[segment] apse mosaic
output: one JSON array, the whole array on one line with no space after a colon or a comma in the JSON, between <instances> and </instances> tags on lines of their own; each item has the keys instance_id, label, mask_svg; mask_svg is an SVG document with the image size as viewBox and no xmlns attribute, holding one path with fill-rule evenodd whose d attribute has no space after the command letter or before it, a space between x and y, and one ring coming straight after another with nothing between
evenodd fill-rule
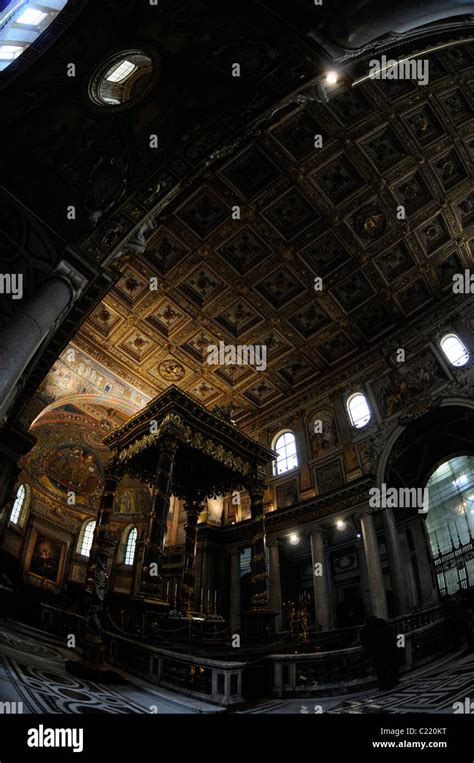
<instances>
[{"instance_id":1,"label":"apse mosaic","mask_svg":"<svg viewBox=\"0 0 474 763\"><path fill-rule=\"evenodd\" d=\"M76 444L63 444L54 450L49 457L46 469L47 476L55 486L61 489L72 490L77 493L88 494L96 490L102 477L102 470L98 460L92 450L84 445Z\"/></svg>"}]
</instances>

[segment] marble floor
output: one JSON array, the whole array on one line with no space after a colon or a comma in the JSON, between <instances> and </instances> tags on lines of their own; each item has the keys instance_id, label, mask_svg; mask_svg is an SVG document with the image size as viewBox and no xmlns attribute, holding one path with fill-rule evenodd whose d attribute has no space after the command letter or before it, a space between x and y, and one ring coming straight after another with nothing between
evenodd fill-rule
<instances>
[{"instance_id":1,"label":"marble floor","mask_svg":"<svg viewBox=\"0 0 474 763\"><path fill-rule=\"evenodd\" d=\"M12 621L0 620L0 702L22 702L22 713L64 713L81 714L85 713L136 714L153 713L184 714L214 713L223 711L214 705L175 694L161 689L140 679L118 671L124 677L123 684L105 685L73 676L65 671L65 661L73 658L72 651L60 645L59 640L44 633Z\"/></svg>"},{"instance_id":2,"label":"marble floor","mask_svg":"<svg viewBox=\"0 0 474 763\"><path fill-rule=\"evenodd\" d=\"M121 671L123 683L106 685L76 677L66 672L64 663L72 657L72 650L65 648L57 638L15 622L2 620L0 624L0 702L21 702L23 713L81 713L139 714L152 713L179 714L220 713L222 709L213 705L164 690ZM453 703L474 697L474 654L460 653L441 659L436 663L404 676L396 688L389 691L370 690L350 695L316 698L269 700L258 702L239 712L243 714L308 714L317 713L342 714L403 713L420 712L433 714L453 712Z\"/></svg>"},{"instance_id":3,"label":"marble floor","mask_svg":"<svg viewBox=\"0 0 474 763\"><path fill-rule=\"evenodd\" d=\"M324 712L330 714L388 714L427 713L432 714L453 713L453 702L465 702L466 698L474 699L474 653L469 654L464 651L439 660L431 665L408 674L402 677L397 687L388 691L372 690L350 695L315 698L285 699L262 702L243 712L254 714L264 713L273 714L308 714Z\"/></svg>"}]
</instances>

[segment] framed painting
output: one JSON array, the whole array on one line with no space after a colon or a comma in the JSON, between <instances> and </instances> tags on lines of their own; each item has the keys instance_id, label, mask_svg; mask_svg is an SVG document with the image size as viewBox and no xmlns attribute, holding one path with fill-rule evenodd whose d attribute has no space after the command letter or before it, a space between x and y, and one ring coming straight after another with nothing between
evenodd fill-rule
<instances>
[{"instance_id":1,"label":"framed painting","mask_svg":"<svg viewBox=\"0 0 474 763\"><path fill-rule=\"evenodd\" d=\"M42 579L46 579L56 585L60 585L66 550L66 543L51 537L38 530L34 529L32 535L26 563L26 571L33 576Z\"/></svg>"}]
</instances>

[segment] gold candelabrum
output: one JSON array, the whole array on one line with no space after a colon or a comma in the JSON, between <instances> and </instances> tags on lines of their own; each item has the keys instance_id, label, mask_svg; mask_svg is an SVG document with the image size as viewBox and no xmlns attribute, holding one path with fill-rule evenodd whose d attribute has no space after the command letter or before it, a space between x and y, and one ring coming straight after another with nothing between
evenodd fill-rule
<instances>
[{"instance_id":1,"label":"gold candelabrum","mask_svg":"<svg viewBox=\"0 0 474 763\"><path fill-rule=\"evenodd\" d=\"M298 640L304 643L309 643L310 639L309 629L310 625L310 619L309 602L305 596L301 596L297 605L294 601L289 601L285 603L288 615L288 622L291 633L297 636Z\"/></svg>"}]
</instances>

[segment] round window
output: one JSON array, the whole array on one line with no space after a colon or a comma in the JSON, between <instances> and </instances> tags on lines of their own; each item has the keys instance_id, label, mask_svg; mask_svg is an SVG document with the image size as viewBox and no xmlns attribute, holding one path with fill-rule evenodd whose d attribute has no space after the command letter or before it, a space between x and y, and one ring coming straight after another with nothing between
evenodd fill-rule
<instances>
[{"instance_id":1,"label":"round window","mask_svg":"<svg viewBox=\"0 0 474 763\"><path fill-rule=\"evenodd\" d=\"M154 78L154 64L152 58L142 51L136 50L122 51L107 59L96 71L91 80L89 88L89 95L95 104L105 107L118 107L136 100L147 92Z\"/></svg>"}]
</instances>

